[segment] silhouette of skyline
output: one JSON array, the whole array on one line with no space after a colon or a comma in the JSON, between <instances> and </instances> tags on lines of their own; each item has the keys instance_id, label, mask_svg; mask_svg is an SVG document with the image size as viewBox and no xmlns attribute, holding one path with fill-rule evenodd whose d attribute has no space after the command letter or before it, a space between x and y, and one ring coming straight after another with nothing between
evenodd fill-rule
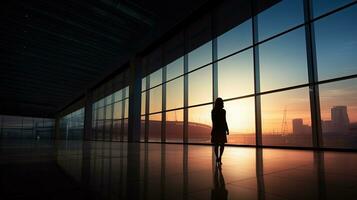
<instances>
[{"instance_id":1,"label":"silhouette of skyline","mask_svg":"<svg viewBox=\"0 0 357 200\"><path fill-rule=\"evenodd\" d=\"M344 132L349 131L350 122L349 119L348 115L347 106L333 106L335 107L331 108L331 120L328 120L322 121L322 128L324 132Z\"/></svg>"},{"instance_id":2,"label":"silhouette of skyline","mask_svg":"<svg viewBox=\"0 0 357 200\"><path fill-rule=\"evenodd\" d=\"M286 110L286 116L287 124L291 124L291 131L285 132L283 133L278 131L271 133L267 133L263 132L263 141L268 144L273 145L302 145L309 146L312 139L312 127L308 124L305 123L303 118L297 118L289 119L288 114L290 110ZM326 143L334 143L337 137L345 137L346 134L357 138L357 122L349 122L348 106L344 105L334 105L330 110L331 115L331 120L321 120L321 124ZM211 125L206 123L200 123L195 121L188 121L188 137L189 142L202 143L210 143ZM176 115L169 120L166 121L166 134L168 142L182 142L183 138L183 127L184 125L183 118L179 117L179 121ZM228 137L228 144L255 144L255 132L248 133L244 132L243 133L231 131L230 135ZM154 120L149 120L149 141L159 141L161 138L161 130L162 122L158 117L153 117ZM349 142L357 144L357 140L352 140ZM142 119L142 127L146 122ZM280 123L284 123L281 120Z\"/></svg>"}]
</instances>

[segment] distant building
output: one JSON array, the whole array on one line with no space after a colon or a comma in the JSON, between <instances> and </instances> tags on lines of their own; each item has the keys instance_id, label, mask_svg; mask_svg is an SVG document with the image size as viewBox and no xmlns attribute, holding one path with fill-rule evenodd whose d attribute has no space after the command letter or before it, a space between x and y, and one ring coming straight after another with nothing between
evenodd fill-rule
<instances>
[{"instance_id":1,"label":"distant building","mask_svg":"<svg viewBox=\"0 0 357 200\"><path fill-rule=\"evenodd\" d=\"M320 121L322 122L322 129L324 133L349 133L350 131L350 123L347 108L347 106L333 106L331 109L331 120Z\"/></svg>"},{"instance_id":2,"label":"distant building","mask_svg":"<svg viewBox=\"0 0 357 200\"><path fill-rule=\"evenodd\" d=\"M355 123L350 123L349 128L352 133L357 133L357 122L353 122Z\"/></svg>"},{"instance_id":3,"label":"distant building","mask_svg":"<svg viewBox=\"0 0 357 200\"><path fill-rule=\"evenodd\" d=\"M322 128L323 132L327 133L334 132L336 131L333 123L331 120L322 120L321 123Z\"/></svg>"},{"instance_id":4,"label":"distant building","mask_svg":"<svg viewBox=\"0 0 357 200\"><path fill-rule=\"evenodd\" d=\"M293 134L296 135L303 134L307 134L311 133L311 127L308 125L303 124L303 119L299 118L295 119L292 120Z\"/></svg>"},{"instance_id":5,"label":"distant building","mask_svg":"<svg viewBox=\"0 0 357 200\"><path fill-rule=\"evenodd\" d=\"M293 134L299 134L301 132L303 125L303 119L299 119L301 118L297 119L293 119L292 121L293 129Z\"/></svg>"},{"instance_id":6,"label":"distant building","mask_svg":"<svg viewBox=\"0 0 357 200\"><path fill-rule=\"evenodd\" d=\"M331 118L335 131L341 132L344 131L348 131L349 127L349 119L347 111L347 106L333 106L335 107L331 108Z\"/></svg>"}]
</instances>

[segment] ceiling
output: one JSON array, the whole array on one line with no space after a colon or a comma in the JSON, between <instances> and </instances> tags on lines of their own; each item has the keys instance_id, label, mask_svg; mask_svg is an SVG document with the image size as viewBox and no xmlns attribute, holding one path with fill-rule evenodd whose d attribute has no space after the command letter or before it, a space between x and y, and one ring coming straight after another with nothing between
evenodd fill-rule
<instances>
[{"instance_id":1,"label":"ceiling","mask_svg":"<svg viewBox=\"0 0 357 200\"><path fill-rule=\"evenodd\" d=\"M132 56L152 43L178 23L187 17L195 10L201 7L208 0L187 0L165 1L153 0L149 1L139 0L64 0L60 1L50 0L2 0L0 4L1 27L0 32L0 114L46 117L53 117L56 112L75 99L91 86L100 81L111 72L116 70Z\"/></svg>"}]
</instances>

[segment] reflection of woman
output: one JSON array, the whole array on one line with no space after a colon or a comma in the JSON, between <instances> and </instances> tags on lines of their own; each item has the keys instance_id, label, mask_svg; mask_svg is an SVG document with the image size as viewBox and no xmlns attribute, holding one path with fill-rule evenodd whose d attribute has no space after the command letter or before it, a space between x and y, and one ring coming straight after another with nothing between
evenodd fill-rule
<instances>
[{"instance_id":1,"label":"reflection of woman","mask_svg":"<svg viewBox=\"0 0 357 200\"><path fill-rule=\"evenodd\" d=\"M219 168L215 168L214 181L214 187L211 191L211 200L224 200L228 199L228 192L225 187L225 182L221 169L221 167L217 167Z\"/></svg>"},{"instance_id":2,"label":"reflection of woman","mask_svg":"<svg viewBox=\"0 0 357 200\"><path fill-rule=\"evenodd\" d=\"M212 124L213 124L211 135L211 141L214 145L214 149L216 158L216 162L221 165L221 160L224 149L224 145L227 141L227 137L225 136L229 134L229 132L226 120L226 111L222 108L224 107L222 98L217 98L215 102L214 107L211 113ZM220 146L220 152L217 151Z\"/></svg>"}]
</instances>

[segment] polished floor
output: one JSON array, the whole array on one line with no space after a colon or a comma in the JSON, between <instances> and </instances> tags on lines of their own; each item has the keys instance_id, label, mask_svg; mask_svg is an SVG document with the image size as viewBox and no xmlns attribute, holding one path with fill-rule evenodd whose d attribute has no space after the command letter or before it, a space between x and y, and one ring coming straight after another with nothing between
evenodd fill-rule
<instances>
[{"instance_id":1,"label":"polished floor","mask_svg":"<svg viewBox=\"0 0 357 200\"><path fill-rule=\"evenodd\" d=\"M146 144L111 142L87 142L69 141L65 142L23 141L1 141L0 154L0 174L1 188L0 199L156 199L268 199L296 199L300 200L311 199L357 199L357 153L331 152L319 152L300 150L259 149L254 148L226 147L220 168L215 165L212 158L212 147L208 146L165 144Z\"/></svg>"}]
</instances>

